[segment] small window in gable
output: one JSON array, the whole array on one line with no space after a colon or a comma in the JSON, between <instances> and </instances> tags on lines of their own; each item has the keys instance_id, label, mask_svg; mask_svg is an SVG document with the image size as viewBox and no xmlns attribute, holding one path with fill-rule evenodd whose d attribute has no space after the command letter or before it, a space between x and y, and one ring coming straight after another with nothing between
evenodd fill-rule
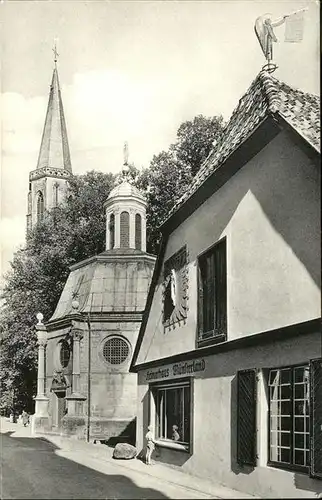
<instances>
[{"instance_id":1,"label":"small window in gable","mask_svg":"<svg viewBox=\"0 0 322 500\"><path fill-rule=\"evenodd\" d=\"M135 216L135 249L141 250L142 248L142 219L141 215L137 213Z\"/></svg>"},{"instance_id":2,"label":"small window in gable","mask_svg":"<svg viewBox=\"0 0 322 500\"><path fill-rule=\"evenodd\" d=\"M184 246L164 263L163 299L163 322L165 327L172 325L183 320L187 317L188 279L187 254L186 246Z\"/></svg>"},{"instance_id":3,"label":"small window in gable","mask_svg":"<svg viewBox=\"0 0 322 500\"><path fill-rule=\"evenodd\" d=\"M123 211L120 215L120 247L123 248L129 248L129 213L125 211Z\"/></svg>"}]
</instances>

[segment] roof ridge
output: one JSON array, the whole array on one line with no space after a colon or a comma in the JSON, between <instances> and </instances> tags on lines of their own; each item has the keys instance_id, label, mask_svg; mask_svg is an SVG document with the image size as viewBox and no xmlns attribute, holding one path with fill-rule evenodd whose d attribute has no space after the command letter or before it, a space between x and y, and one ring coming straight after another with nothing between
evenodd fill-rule
<instances>
[{"instance_id":1,"label":"roof ridge","mask_svg":"<svg viewBox=\"0 0 322 500\"><path fill-rule=\"evenodd\" d=\"M175 203L167 217L162 221L162 227L173 214L198 188L211 174L221 166L234 151L250 137L259 125L268 117L281 118L286 122L308 143L319 153L320 147L320 106L319 97L293 88L274 77L266 70L261 70L239 100L222 132L220 139L213 145L209 154L202 164L191 184L179 199Z\"/></svg>"},{"instance_id":2,"label":"roof ridge","mask_svg":"<svg viewBox=\"0 0 322 500\"><path fill-rule=\"evenodd\" d=\"M276 78L272 77L270 73L266 70L262 70L258 76L260 85L261 85L264 91L264 95L267 101L268 108L267 111L273 114L277 112L279 108L280 102L280 98L277 86L278 81Z\"/></svg>"}]
</instances>

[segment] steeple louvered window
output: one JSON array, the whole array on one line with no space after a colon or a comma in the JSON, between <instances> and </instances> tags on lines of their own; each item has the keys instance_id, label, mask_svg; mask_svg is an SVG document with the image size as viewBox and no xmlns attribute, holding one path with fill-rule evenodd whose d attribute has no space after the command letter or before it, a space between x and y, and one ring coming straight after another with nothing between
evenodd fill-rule
<instances>
[{"instance_id":1,"label":"steeple louvered window","mask_svg":"<svg viewBox=\"0 0 322 500\"><path fill-rule=\"evenodd\" d=\"M58 206L58 198L59 188L59 184L57 183L55 183L53 187L53 206L56 207Z\"/></svg>"},{"instance_id":2,"label":"steeple louvered window","mask_svg":"<svg viewBox=\"0 0 322 500\"><path fill-rule=\"evenodd\" d=\"M43 219L44 213L44 200L43 193L40 191L39 190L37 197L37 222L39 222Z\"/></svg>"},{"instance_id":3,"label":"steeple louvered window","mask_svg":"<svg viewBox=\"0 0 322 500\"><path fill-rule=\"evenodd\" d=\"M123 248L129 248L129 213L125 211L123 211L120 215L120 247Z\"/></svg>"},{"instance_id":4,"label":"steeple louvered window","mask_svg":"<svg viewBox=\"0 0 322 500\"><path fill-rule=\"evenodd\" d=\"M142 219L141 215L137 213L135 216L135 249L141 250L142 248Z\"/></svg>"}]
</instances>

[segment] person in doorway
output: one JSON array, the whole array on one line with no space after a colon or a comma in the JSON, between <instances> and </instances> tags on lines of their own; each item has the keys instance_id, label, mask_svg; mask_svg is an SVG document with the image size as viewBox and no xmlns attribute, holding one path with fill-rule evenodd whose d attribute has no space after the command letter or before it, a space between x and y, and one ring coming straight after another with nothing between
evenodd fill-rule
<instances>
[{"instance_id":1,"label":"person in doorway","mask_svg":"<svg viewBox=\"0 0 322 500\"><path fill-rule=\"evenodd\" d=\"M178 427L177 425L173 425L172 428L172 440L177 441L181 440L180 439L180 436L178 432Z\"/></svg>"},{"instance_id":2,"label":"person in doorway","mask_svg":"<svg viewBox=\"0 0 322 500\"><path fill-rule=\"evenodd\" d=\"M22 416L22 421L24 426L26 427L26 426L29 422L29 417L28 413L24 410L23 409Z\"/></svg>"},{"instance_id":3,"label":"person in doorway","mask_svg":"<svg viewBox=\"0 0 322 500\"><path fill-rule=\"evenodd\" d=\"M148 427L148 431L145 437L146 437L147 443L146 460L146 464L149 465L151 465L152 464L151 459L152 452L153 452L155 448L155 444L153 431L153 427L150 425Z\"/></svg>"}]
</instances>

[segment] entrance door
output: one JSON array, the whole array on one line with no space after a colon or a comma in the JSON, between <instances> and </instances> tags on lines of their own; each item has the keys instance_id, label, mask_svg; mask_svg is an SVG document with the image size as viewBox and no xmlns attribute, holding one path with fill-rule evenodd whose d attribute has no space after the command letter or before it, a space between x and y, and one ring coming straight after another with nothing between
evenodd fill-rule
<instances>
[{"instance_id":1,"label":"entrance door","mask_svg":"<svg viewBox=\"0 0 322 500\"><path fill-rule=\"evenodd\" d=\"M65 414L66 406L65 395L66 397L66 391L55 392L56 400L55 422L55 426L59 428L61 427L61 421Z\"/></svg>"}]
</instances>

